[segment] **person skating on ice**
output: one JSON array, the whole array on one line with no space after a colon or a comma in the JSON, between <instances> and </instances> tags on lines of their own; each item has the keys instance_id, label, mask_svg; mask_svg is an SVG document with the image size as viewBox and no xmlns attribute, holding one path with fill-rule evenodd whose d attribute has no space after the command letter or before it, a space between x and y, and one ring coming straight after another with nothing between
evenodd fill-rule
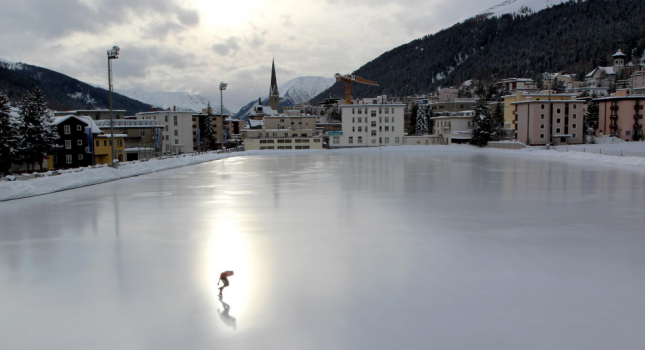
<instances>
[{"instance_id":1,"label":"person skating on ice","mask_svg":"<svg viewBox=\"0 0 645 350\"><path fill-rule=\"evenodd\" d=\"M218 286L220 282L223 282L223 286L219 288L220 291L219 296L222 296L222 292L224 288L229 286L228 276L229 277L235 274L234 273L233 271L225 271L220 274L220 280L219 278L218 284Z\"/></svg>"}]
</instances>

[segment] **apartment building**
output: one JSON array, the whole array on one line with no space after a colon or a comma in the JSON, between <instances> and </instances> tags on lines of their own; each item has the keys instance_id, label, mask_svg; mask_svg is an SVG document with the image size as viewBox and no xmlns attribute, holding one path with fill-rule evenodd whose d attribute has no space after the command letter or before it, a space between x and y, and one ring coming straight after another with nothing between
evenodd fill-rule
<instances>
[{"instance_id":1,"label":"apartment building","mask_svg":"<svg viewBox=\"0 0 645 350\"><path fill-rule=\"evenodd\" d=\"M455 112L472 110L476 103L476 99L468 98L458 98L452 101L440 102L430 104L431 108L434 112Z\"/></svg>"},{"instance_id":2,"label":"apartment building","mask_svg":"<svg viewBox=\"0 0 645 350\"><path fill-rule=\"evenodd\" d=\"M193 136L196 132L198 125L195 124L193 118L194 112L172 111L161 110L161 111L142 112L136 114L136 120L156 120L157 124L163 127L164 135L161 141L162 154L177 154L194 152L197 150L193 141Z\"/></svg>"},{"instance_id":3,"label":"apartment building","mask_svg":"<svg viewBox=\"0 0 645 350\"><path fill-rule=\"evenodd\" d=\"M538 93L539 91L538 85L533 79L523 78L509 78L497 82L498 88L501 90L505 90L513 94L519 91L526 93Z\"/></svg>"},{"instance_id":4,"label":"apartment building","mask_svg":"<svg viewBox=\"0 0 645 350\"><path fill-rule=\"evenodd\" d=\"M549 91L542 91L536 94L521 92L523 91L516 91L516 93L511 95L503 96L504 102L504 129L514 129L515 115L515 106L512 104L516 102L521 102L529 100L541 101L546 100L554 100L558 101L565 100L575 100L578 96L575 94L552 94L554 93L549 94Z\"/></svg>"},{"instance_id":5,"label":"apartment building","mask_svg":"<svg viewBox=\"0 0 645 350\"><path fill-rule=\"evenodd\" d=\"M596 99L595 101L599 102L599 126L597 131L597 135L609 135L621 138L626 141L639 141L643 140L643 112L645 104L645 96L637 96L618 96Z\"/></svg>"},{"instance_id":6,"label":"apartment building","mask_svg":"<svg viewBox=\"0 0 645 350\"><path fill-rule=\"evenodd\" d=\"M546 101L542 100L528 100L530 101L516 102L511 104L515 107L515 139L528 145L544 145L579 144L583 143L584 133L584 126L583 122L585 101L581 100Z\"/></svg>"},{"instance_id":7,"label":"apartment building","mask_svg":"<svg viewBox=\"0 0 645 350\"><path fill-rule=\"evenodd\" d=\"M273 115L264 117L264 125L259 129L245 129L241 131L243 141L245 150L290 150L323 149L322 136L317 134L316 129L316 116L310 115L300 115L296 116L284 115Z\"/></svg>"},{"instance_id":8,"label":"apartment building","mask_svg":"<svg viewBox=\"0 0 645 350\"><path fill-rule=\"evenodd\" d=\"M388 104L382 99L365 99L362 104L340 106L342 121L342 132L336 132L333 136L330 132L330 148L370 147L389 146L398 146L403 144L404 128L404 116L405 104ZM372 103L380 101L382 103Z\"/></svg>"},{"instance_id":9,"label":"apartment building","mask_svg":"<svg viewBox=\"0 0 645 350\"><path fill-rule=\"evenodd\" d=\"M195 150L201 150L200 146L197 141L197 130L203 130L205 123L207 117L210 116L214 129L214 133L216 140L216 148L220 149L223 147L225 135L224 136L225 124L225 119L229 117L228 115L212 114L214 113L209 114L209 112L206 108L203 109L201 114L192 114L193 122L193 130L192 134L193 138L193 146Z\"/></svg>"}]
</instances>

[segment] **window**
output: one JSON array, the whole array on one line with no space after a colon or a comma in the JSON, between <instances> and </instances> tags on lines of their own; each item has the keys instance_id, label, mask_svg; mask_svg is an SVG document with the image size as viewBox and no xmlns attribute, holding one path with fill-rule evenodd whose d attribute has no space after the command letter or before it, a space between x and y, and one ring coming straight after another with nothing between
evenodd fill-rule
<instances>
[{"instance_id":1,"label":"window","mask_svg":"<svg viewBox=\"0 0 645 350\"><path fill-rule=\"evenodd\" d=\"M376 136L376 130L371 130L371 136Z\"/></svg>"},{"instance_id":2,"label":"window","mask_svg":"<svg viewBox=\"0 0 645 350\"><path fill-rule=\"evenodd\" d=\"M285 120L284 119L280 119L280 122L284 122Z\"/></svg>"},{"instance_id":3,"label":"window","mask_svg":"<svg viewBox=\"0 0 645 350\"><path fill-rule=\"evenodd\" d=\"M169 139L169 135L165 135L165 140L168 141Z\"/></svg>"},{"instance_id":4,"label":"window","mask_svg":"<svg viewBox=\"0 0 645 350\"><path fill-rule=\"evenodd\" d=\"M173 122L174 126L177 126L178 124L177 116L174 116L173 118Z\"/></svg>"},{"instance_id":5,"label":"window","mask_svg":"<svg viewBox=\"0 0 645 350\"><path fill-rule=\"evenodd\" d=\"M361 144L362 144L362 136L358 136L358 143Z\"/></svg>"},{"instance_id":6,"label":"window","mask_svg":"<svg viewBox=\"0 0 645 350\"><path fill-rule=\"evenodd\" d=\"M626 132L625 130L625 135L627 136L631 136L631 130L627 130Z\"/></svg>"},{"instance_id":7,"label":"window","mask_svg":"<svg viewBox=\"0 0 645 350\"><path fill-rule=\"evenodd\" d=\"M556 131L556 133L561 133L561 128L557 128Z\"/></svg>"},{"instance_id":8,"label":"window","mask_svg":"<svg viewBox=\"0 0 645 350\"><path fill-rule=\"evenodd\" d=\"M574 123L573 125L572 123L572 128L574 128L574 130L577 126L578 125Z\"/></svg>"},{"instance_id":9,"label":"window","mask_svg":"<svg viewBox=\"0 0 645 350\"><path fill-rule=\"evenodd\" d=\"M372 139L371 142L372 144L376 144L376 139Z\"/></svg>"},{"instance_id":10,"label":"window","mask_svg":"<svg viewBox=\"0 0 645 350\"><path fill-rule=\"evenodd\" d=\"M372 127L376 127L376 121L372 121L371 124Z\"/></svg>"},{"instance_id":11,"label":"window","mask_svg":"<svg viewBox=\"0 0 645 350\"><path fill-rule=\"evenodd\" d=\"M178 130L174 130L174 136L178 136Z\"/></svg>"},{"instance_id":12,"label":"window","mask_svg":"<svg viewBox=\"0 0 645 350\"><path fill-rule=\"evenodd\" d=\"M557 118L556 121L556 123L561 123L561 119L559 118Z\"/></svg>"},{"instance_id":13,"label":"window","mask_svg":"<svg viewBox=\"0 0 645 350\"><path fill-rule=\"evenodd\" d=\"M77 131L82 131L82 129L81 125L77 125Z\"/></svg>"},{"instance_id":14,"label":"window","mask_svg":"<svg viewBox=\"0 0 645 350\"><path fill-rule=\"evenodd\" d=\"M540 134L540 138L543 139L544 139L545 134Z\"/></svg>"},{"instance_id":15,"label":"window","mask_svg":"<svg viewBox=\"0 0 645 350\"><path fill-rule=\"evenodd\" d=\"M544 129L545 128L545 124L541 124L540 127L542 129Z\"/></svg>"},{"instance_id":16,"label":"window","mask_svg":"<svg viewBox=\"0 0 645 350\"><path fill-rule=\"evenodd\" d=\"M359 117L358 119L358 123L362 123L362 117Z\"/></svg>"},{"instance_id":17,"label":"window","mask_svg":"<svg viewBox=\"0 0 645 350\"><path fill-rule=\"evenodd\" d=\"M391 118L392 123L394 123L395 120L393 115Z\"/></svg>"},{"instance_id":18,"label":"window","mask_svg":"<svg viewBox=\"0 0 645 350\"><path fill-rule=\"evenodd\" d=\"M543 114L541 114L541 119L544 120L545 119L545 115Z\"/></svg>"},{"instance_id":19,"label":"window","mask_svg":"<svg viewBox=\"0 0 645 350\"><path fill-rule=\"evenodd\" d=\"M383 121L382 117L379 116L379 123L382 123Z\"/></svg>"},{"instance_id":20,"label":"window","mask_svg":"<svg viewBox=\"0 0 645 350\"><path fill-rule=\"evenodd\" d=\"M573 119L577 119L577 114L573 114Z\"/></svg>"},{"instance_id":21,"label":"window","mask_svg":"<svg viewBox=\"0 0 645 350\"><path fill-rule=\"evenodd\" d=\"M545 105L543 104L541 104L541 109L544 110L545 109Z\"/></svg>"},{"instance_id":22,"label":"window","mask_svg":"<svg viewBox=\"0 0 645 350\"><path fill-rule=\"evenodd\" d=\"M71 140L65 140L65 149L71 149L72 147Z\"/></svg>"},{"instance_id":23,"label":"window","mask_svg":"<svg viewBox=\"0 0 645 350\"><path fill-rule=\"evenodd\" d=\"M383 142L382 138L379 138L379 144L383 143Z\"/></svg>"},{"instance_id":24,"label":"window","mask_svg":"<svg viewBox=\"0 0 645 350\"><path fill-rule=\"evenodd\" d=\"M399 143L399 137L396 137L395 139L395 143Z\"/></svg>"},{"instance_id":25,"label":"window","mask_svg":"<svg viewBox=\"0 0 645 350\"><path fill-rule=\"evenodd\" d=\"M78 160L83 160L84 155L82 154L78 154Z\"/></svg>"},{"instance_id":26,"label":"window","mask_svg":"<svg viewBox=\"0 0 645 350\"><path fill-rule=\"evenodd\" d=\"M145 131L141 131L141 137L144 137L145 135Z\"/></svg>"},{"instance_id":27,"label":"window","mask_svg":"<svg viewBox=\"0 0 645 350\"><path fill-rule=\"evenodd\" d=\"M385 114L389 114L389 108L385 108Z\"/></svg>"},{"instance_id":28,"label":"window","mask_svg":"<svg viewBox=\"0 0 645 350\"><path fill-rule=\"evenodd\" d=\"M292 143L292 139L285 139L284 142L287 143Z\"/></svg>"},{"instance_id":29,"label":"window","mask_svg":"<svg viewBox=\"0 0 645 350\"><path fill-rule=\"evenodd\" d=\"M99 145L99 141L97 139L95 142L96 147L100 146Z\"/></svg>"},{"instance_id":30,"label":"window","mask_svg":"<svg viewBox=\"0 0 645 350\"><path fill-rule=\"evenodd\" d=\"M352 108L352 114L355 114L355 110L356 109Z\"/></svg>"},{"instance_id":31,"label":"window","mask_svg":"<svg viewBox=\"0 0 645 350\"><path fill-rule=\"evenodd\" d=\"M165 116L165 121L167 124L168 120L168 116Z\"/></svg>"},{"instance_id":32,"label":"window","mask_svg":"<svg viewBox=\"0 0 645 350\"><path fill-rule=\"evenodd\" d=\"M164 128L164 132L165 130L167 133L168 129L168 126L165 126ZM195 128L195 125L192 126Z\"/></svg>"},{"instance_id":33,"label":"window","mask_svg":"<svg viewBox=\"0 0 645 350\"><path fill-rule=\"evenodd\" d=\"M66 164L72 164L72 155L68 154L66 156Z\"/></svg>"},{"instance_id":34,"label":"window","mask_svg":"<svg viewBox=\"0 0 645 350\"><path fill-rule=\"evenodd\" d=\"M77 144L78 146L82 146L83 145L83 141L79 139L78 141L77 139Z\"/></svg>"},{"instance_id":35,"label":"window","mask_svg":"<svg viewBox=\"0 0 645 350\"><path fill-rule=\"evenodd\" d=\"M360 125L358 128L358 132L362 132L362 128Z\"/></svg>"},{"instance_id":36,"label":"window","mask_svg":"<svg viewBox=\"0 0 645 350\"><path fill-rule=\"evenodd\" d=\"M577 109L577 104L573 104L573 109Z\"/></svg>"},{"instance_id":37,"label":"window","mask_svg":"<svg viewBox=\"0 0 645 350\"><path fill-rule=\"evenodd\" d=\"M389 121L389 117L385 117L385 122L388 123Z\"/></svg>"},{"instance_id":38,"label":"window","mask_svg":"<svg viewBox=\"0 0 645 350\"><path fill-rule=\"evenodd\" d=\"M561 109L559 108L555 111L558 111L556 113L560 114L561 113Z\"/></svg>"},{"instance_id":39,"label":"window","mask_svg":"<svg viewBox=\"0 0 645 350\"><path fill-rule=\"evenodd\" d=\"M383 113L382 112L382 108L379 108L379 114Z\"/></svg>"},{"instance_id":40,"label":"window","mask_svg":"<svg viewBox=\"0 0 645 350\"><path fill-rule=\"evenodd\" d=\"M356 122L355 117L352 117L352 123L355 123Z\"/></svg>"},{"instance_id":41,"label":"window","mask_svg":"<svg viewBox=\"0 0 645 350\"><path fill-rule=\"evenodd\" d=\"M319 139L315 139L312 141L319 143L322 141Z\"/></svg>"},{"instance_id":42,"label":"window","mask_svg":"<svg viewBox=\"0 0 645 350\"><path fill-rule=\"evenodd\" d=\"M382 126L379 126L379 132L382 132Z\"/></svg>"},{"instance_id":43,"label":"window","mask_svg":"<svg viewBox=\"0 0 645 350\"><path fill-rule=\"evenodd\" d=\"M65 125L64 128L64 134L71 134L71 127L69 125Z\"/></svg>"},{"instance_id":44,"label":"window","mask_svg":"<svg viewBox=\"0 0 645 350\"><path fill-rule=\"evenodd\" d=\"M353 144L353 137L350 136L349 139L349 144Z\"/></svg>"},{"instance_id":45,"label":"window","mask_svg":"<svg viewBox=\"0 0 645 350\"><path fill-rule=\"evenodd\" d=\"M577 136L576 132L575 134L574 132L572 135L573 138L576 138Z\"/></svg>"},{"instance_id":46,"label":"window","mask_svg":"<svg viewBox=\"0 0 645 350\"><path fill-rule=\"evenodd\" d=\"M368 114L368 108L365 108L365 114Z\"/></svg>"},{"instance_id":47,"label":"window","mask_svg":"<svg viewBox=\"0 0 645 350\"><path fill-rule=\"evenodd\" d=\"M385 131L388 132L389 132L389 126L385 126Z\"/></svg>"},{"instance_id":48,"label":"window","mask_svg":"<svg viewBox=\"0 0 645 350\"><path fill-rule=\"evenodd\" d=\"M356 127L352 126L352 132L355 132L355 128Z\"/></svg>"},{"instance_id":49,"label":"window","mask_svg":"<svg viewBox=\"0 0 645 350\"><path fill-rule=\"evenodd\" d=\"M122 141L121 139L117 139L117 147L122 147Z\"/></svg>"},{"instance_id":50,"label":"window","mask_svg":"<svg viewBox=\"0 0 645 350\"><path fill-rule=\"evenodd\" d=\"M393 126L391 126L391 131L394 132L395 131L395 127Z\"/></svg>"},{"instance_id":51,"label":"window","mask_svg":"<svg viewBox=\"0 0 645 350\"><path fill-rule=\"evenodd\" d=\"M360 108L358 108L357 112L358 110L358 114L362 114L362 109Z\"/></svg>"},{"instance_id":52,"label":"window","mask_svg":"<svg viewBox=\"0 0 645 350\"><path fill-rule=\"evenodd\" d=\"M385 141L386 144L389 143L389 137L387 137L386 136Z\"/></svg>"},{"instance_id":53,"label":"window","mask_svg":"<svg viewBox=\"0 0 645 350\"><path fill-rule=\"evenodd\" d=\"M174 141L175 146L176 145L178 144L178 140L176 138Z\"/></svg>"},{"instance_id":54,"label":"window","mask_svg":"<svg viewBox=\"0 0 645 350\"><path fill-rule=\"evenodd\" d=\"M53 158L53 162L54 164L58 164L58 159L56 155L54 155Z\"/></svg>"},{"instance_id":55,"label":"window","mask_svg":"<svg viewBox=\"0 0 645 350\"><path fill-rule=\"evenodd\" d=\"M372 117L376 117L376 111L372 111L371 114ZM366 115L367 113L367 108L366 110Z\"/></svg>"},{"instance_id":56,"label":"window","mask_svg":"<svg viewBox=\"0 0 645 350\"><path fill-rule=\"evenodd\" d=\"M334 137L333 140L333 144L339 144L339 137Z\"/></svg>"},{"instance_id":57,"label":"window","mask_svg":"<svg viewBox=\"0 0 645 350\"><path fill-rule=\"evenodd\" d=\"M106 145L107 147L107 142L105 139L103 143L105 147Z\"/></svg>"}]
</instances>

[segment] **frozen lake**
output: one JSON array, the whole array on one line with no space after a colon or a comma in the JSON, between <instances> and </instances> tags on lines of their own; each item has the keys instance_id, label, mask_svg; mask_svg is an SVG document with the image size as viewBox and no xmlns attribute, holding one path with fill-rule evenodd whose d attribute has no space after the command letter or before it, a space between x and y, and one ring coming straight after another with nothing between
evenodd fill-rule
<instances>
[{"instance_id":1,"label":"frozen lake","mask_svg":"<svg viewBox=\"0 0 645 350\"><path fill-rule=\"evenodd\" d=\"M418 147L375 151L361 150L239 157L38 197L0 203L0 348L7 349L520 349L643 349L645 336L645 171L634 168L525 157L509 152L484 152L467 148ZM236 271L221 301L217 296L218 274L226 269Z\"/></svg>"}]
</instances>

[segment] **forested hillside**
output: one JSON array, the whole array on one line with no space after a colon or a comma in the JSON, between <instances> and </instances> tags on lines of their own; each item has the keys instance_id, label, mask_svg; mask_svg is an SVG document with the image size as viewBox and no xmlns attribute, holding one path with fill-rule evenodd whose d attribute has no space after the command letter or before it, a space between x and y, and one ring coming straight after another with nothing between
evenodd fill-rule
<instances>
[{"instance_id":1,"label":"forested hillside","mask_svg":"<svg viewBox=\"0 0 645 350\"><path fill-rule=\"evenodd\" d=\"M108 91L104 89L95 87L60 73L48 69L21 63L10 63L0 60L0 87L13 103L19 101L25 93L37 86L44 92L49 108L55 110L65 110L95 108L108 108ZM151 110L151 106L136 100L114 93L113 98L113 109L125 109L130 116L138 112Z\"/></svg>"},{"instance_id":2,"label":"forested hillside","mask_svg":"<svg viewBox=\"0 0 645 350\"><path fill-rule=\"evenodd\" d=\"M611 55L619 48L629 56L628 60L642 57L645 46L645 2L633 0L592 0L588 1L573 1L544 10L532 15L504 15L500 17L479 16L396 48L383 54L354 72L358 76L379 82L379 88L354 83L353 96L366 97L381 94L399 96L432 92L437 88L457 85L469 79L493 80L508 77L527 77L537 79L539 73L561 71L584 75L596 66L611 64ZM337 97L345 96L343 86L337 83L319 95L311 102L319 102L331 94Z\"/></svg>"}]
</instances>

